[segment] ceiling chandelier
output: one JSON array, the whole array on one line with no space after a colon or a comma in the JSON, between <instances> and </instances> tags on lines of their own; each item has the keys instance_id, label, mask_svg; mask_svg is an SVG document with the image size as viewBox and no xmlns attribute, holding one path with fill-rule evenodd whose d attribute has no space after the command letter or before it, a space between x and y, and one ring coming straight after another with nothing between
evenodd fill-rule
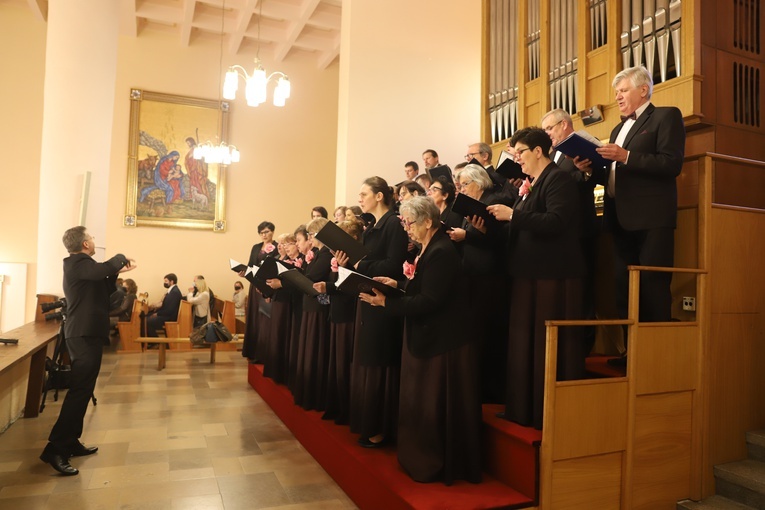
<instances>
[{"instance_id":1,"label":"ceiling chandelier","mask_svg":"<svg viewBox=\"0 0 765 510\"><path fill-rule=\"evenodd\" d=\"M256 107L266 101L267 95L267 83L273 79L277 81L273 96L273 105L279 107L284 106L286 99L290 97L290 82L288 76L283 73L277 71L268 75L263 67L259 57L261 37L260 32L263 0L261 0L258 18L258 47L255 59L255 68L250 75L241 65L234 65L229 67L226 73L223 89L223 98L234 101L238 87L238 80L241 75L245 82L245 95L248 106Z\"/></svg>"},{"instance_id":2,"label":"ceiling chandelier","mask_svg":"<svg viewBox=\"0 0 765 510\"><path fill-rule=\"evenodd\" d=\"M221 164L228 165L232 163L236 163L240 161L240 154L236 147L228 144L222 141L216 145L209 141L195 146L193 152L194 159L203 160L207 163ZM223 0L221 11L220 51L219 64L219 109L220 110L228 109L228 103L224 104L220 98L222 67L223 69L223 49L225 6L225 0ZM220 124L222 115L220 111L218 112L218 121L217 132L221 133L221 128Z\"/></svg>"}]
</instances>

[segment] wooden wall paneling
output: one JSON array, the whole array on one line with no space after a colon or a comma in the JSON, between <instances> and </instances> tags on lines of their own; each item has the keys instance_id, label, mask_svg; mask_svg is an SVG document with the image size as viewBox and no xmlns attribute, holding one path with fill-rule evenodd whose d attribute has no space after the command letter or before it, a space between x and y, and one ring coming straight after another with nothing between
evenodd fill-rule
<instances>
[{"instance_id":1,"label":"wooden wall paneling","mask_svg":"<svg viewBox=\"0 0 765 510\"><path fill-rule=\"evenodd\" d=\"M540 88L539 105L539 109L536 115L531 116L526 126L539 126L541 117L550 109L551 102L549 88L550 52L550 0L540 0L540 75L538 80ZM561 19L562 22L573 23L573 19Z\"/></svg>"},{"instance_id":2,"label":"wooden wall paneling","mask_svg":"<svg viewBox=\"0 0 765 510\"><path fill-rule=\"evenodd\" d=\"M716 162L715 203L721 204L760 209L765 209L765 168L754 168L723 161ZM759 143L762 143L762 136L755 136L760 139ZM739 134L743 134L741 130L738 130Z\"/></svg>"},{"instance_id":3,"label":"wooden wall paneling","mask_svg":"<svg viewBox=\"0 0 765 510\"><path fill-rule=\"evenodd\" d=\"M603 510L618 510L620 506L623 457L622 453L618 452L609 454L557 461L554 463L552 478L552 495L550 508L554 510L590 510L594 509Z\"/></svg>"},{"instance_id":4,"label":"wooden wall paneling","mask_svg":"<svg viewBox=\"0 0 765 510\"><path fill-rule=\"evenodd\" d=\"M743 211L718 207L713 207L712 212L711 265L709 269L712 273L710 292L714 299L711 313L761 313L765 307L765 288L762 284L765 280L765 267L762 263L762 255L765 251L765 211ZM719 341L725 341L724 337Z\"/></svg>"},{"instance_id":5,"label":"wooden wall paneling","mask_svg":"<svg viewBox=\"0 0 765 510\"><path fill-rule=\"evenodd\" d=\"M765 109L765 94L761 93L765 80L765 65L760 61L738 54L717 50L716 57L716 75L713 79L717 80L717 99L716 103L718 123L731 127L752 131L761 135L765 134L765 120L762 113ZM734 97L734 63L740 66L745 66L759 73L759 93L757 97L759 101L757 108L760 117L758 126L752 126L735 118ZM740 156L741 151L732 151L728 154Z\"/></svg>"},{"instance_id":6,"label":"wooden wall paneling","mask_svg":"<svg viewBox=\"0 0 765 510\"><path fill-rule=\"evenodd\" d=\"M689 496L691 467L692 391L638 397L636 401L634 445L634 464L632 472L633 480L631 498L633 509L658 510L675 510L676 501Z\"/></svg>"},{"instance_id":7,"label":"wooden wall paneling","mask_svg":"<svg viewBox=\"0 0 765 510\"><path fill-rule=\"evenodd\" d=\"M673 391L693 390L696 386L698 365L699 335L699 326L695 323L640 323L637 328L637 336L633 339L636 343L634 364L636 391L636 395Z\"/></svg>"},{"instance_id":8,"label":"wooden wall paneling","mask_svg":"<svg viewBox=\"0 0 765 510\"><path fill-rule=\"evenodd\" d=\"M588 52L590 45L592 30L589 9L589 2L576 2L577 7L577 17L579 21L579 28L577 31L577 74L576 81L577 93L575 99L578 112L598 103L591 103L587 102L589 57Z\"/></svg>"},{"instance_id":9,"label":"wooden wall paneling","mask_svg":"<svg viewBox=\"0 0 765 510\"><path fill-rule=\"evenodd\" d=\"M521 58L518 59L519 64L518 95L518 106L517 110L518 116L518 126L522 128L528 126L528 113L526 109L526 105L528 100L527 87L529 72L529 64L525 24L529 13L528 4L528 0L518 0L518 17L519 23L517 33L517 47L521 49Z\"/></svg>"},{"instance_id":10,"label":"wooden wall paneling","mask_svg":"<svg viewBox=\"0 0 765 510\"><path fill-rule=\"evenodd\" d=\"M538 125L542 116L548 110L543 110L544 106L543 101L546 96L546 87L542 77L541 77L525 84L526 97L523 110L525 111L525 123L519 125L523 127ZM544 74L545 78L548 75Z\"/></svg>"},{"instance_id":11,"label":"wooden wall paneling","mask_svg":"<svg viewBox=\"0 0 765 510\"><path fill-rule=\"evenodd\" d=\"M556 392L553 423L554 431L553 459L557 460L626 450L627 397L628 391L626 379L610 379L560 382L556 384Z\"/></svg>"},{"instance_id":12,"label":"wooden wall paneling","mask_svg":"<svg viewBox=\"0 0 765 510\"><path fill-rule=\"evenodd\" d=\"M614 101L614 95L611 83L614 75L609 75L609 46L607 45L599 48L586 54L584 58L579 61L586 63L585 68L580 67L579 70L580 79L584 80L584 85L580 87L580 92L584 91L583 98L584 102L582 109L597 105L605 105Z\"/></svg>"},{"instance_id":13,"label":"wooden wall paneling","mask_svg":"<svg viewBox=\"0 0 765 510\"><path fill-rule=\"evenodd\" d=\"M694 96L694 92L697 82L695 77L687 75L683 72L683 76L677 77L662 83L657 84L654 88L651 102L657 106L674 106L680 109L684 117L688 117L698 113L700 109L700 100Z\"/></svg>"},{"instance_id":14,"label":"wooden wall paneling","mask_svg":"<svg viewBox=\"0 0 765 510\"><path fill-rule=\"evenodd\" d=\"M684 163L681 174L677 177L676 181L678 197L678 208L694 207L698 205L698 196L699 192L698 185L698 160L691 160ZM694 230L697 228L697 225L692 225ZM685 267L696 267L694 266L682 266Z\"/></svg>"}]
</instances>

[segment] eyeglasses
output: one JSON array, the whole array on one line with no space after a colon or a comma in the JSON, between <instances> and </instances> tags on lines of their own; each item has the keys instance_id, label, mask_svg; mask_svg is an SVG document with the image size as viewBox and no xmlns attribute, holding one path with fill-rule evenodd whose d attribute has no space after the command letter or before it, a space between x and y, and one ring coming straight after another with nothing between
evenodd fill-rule
<instances>
[{"instance_id":1,"label":"eyeglasses","mask_svg":"<svg viewBox=\"0 0 765 510\"><path fill-rule=\"evenodd\" d=\"M428 189L428 193L433 193L431 192L437 191L441 192L442 190L442 188L440 187L432 186Z\"/></svg>"},{"instance_id":2,"label":"eyeglasses","mask_svg":"<svg viewBox=\"0 0 765 510\"><path fill-rule=\"evenodd\" d=\"M530 148L524 148L520 149L517 149L515 155L515 159L516 161L520 161L521 155L525 152L531 150Z\"/></svg>"},{"instance_id":3,"label":"eyeglasses","mask_svg":"<svg viewBox=\"0 0 765 510\"><path fill-rule=\"evenodd\" d=\"M463 189L474 182L475 181L471 180L463 183L458 183L457 186L459 189Z\"/></svg>"},{"instance_id":4,"label":"eyeglasses","mask_svg":"<svg viewBox=\"0 0 765 510\"><path fill-rule=\"evenodd\" d=\"M402 217L400 217L400 222L403 227L408 230L410 227L412 225L418 222L416 221L410 221Z\"/></svg>"},{"instance_id":5,"label":"eyeglasses","mask_svg":"<svg viewBox=\"0 0 765 510\"><path fill-rule=\"evenodd\" d=\"M472 152L474 153L469 153L465 155L465 159L468 161L472 160L476 155L480 154L480 152Z\"/></svg>"},{"instance_id":6,"label":"eyeglasses","mask_svg":"<svg viewBox=\"0 0 765 510\"><path fill-rule=\"evenodd\" d=\"M557 122L547 127L543 128L545 132L551 132L553 128L563 122L563 119L562 119Z\"/></svg>"}]
</instances>

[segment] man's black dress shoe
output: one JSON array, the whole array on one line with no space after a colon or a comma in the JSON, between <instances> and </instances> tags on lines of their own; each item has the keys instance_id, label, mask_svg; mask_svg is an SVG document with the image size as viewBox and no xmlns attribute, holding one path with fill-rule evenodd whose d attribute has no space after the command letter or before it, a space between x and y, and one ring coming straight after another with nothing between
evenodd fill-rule
<instances>
[{"instance_id":1,"label":"man's black dress shoe","mask_svg":"<svg viewBox=\"0 0 765 510\"><path fill-rule=\"evenodd\" d=\"M40 456L40 459L44 462L48 464L64 476L71 476L78 475L79 471L77 469L70 465L67 458L55 452L51 449L46 447L46 448Z\"/></svg>"},{"instance_id":2,"label":"man's black dress shoe","mask_svg":"<svg viewBox=\"0 0 765 510\"><path fill-rule=\"evenodd\" d=\"M94 454L98 451L98 446L87 447L78 441L74 447L69 450L70 457L75 457L86 456Z\"/></svg>"}]
</instances>

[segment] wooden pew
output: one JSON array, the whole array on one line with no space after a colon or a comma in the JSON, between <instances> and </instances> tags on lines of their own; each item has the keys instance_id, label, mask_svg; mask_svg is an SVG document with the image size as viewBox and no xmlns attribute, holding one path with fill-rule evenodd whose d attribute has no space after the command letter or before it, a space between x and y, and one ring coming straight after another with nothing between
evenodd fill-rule
<instances>
[{"instance_id":1,"label":"wooden pew","mask_svg":"<svg viewBox=\"0 0 765 510\"><path fill-rule=\"evenodd\" d=\"M140 330L141 326L141 313L148 314L148 307L146 303L136 300L134 300L130 321L121 321L117 323L117 327L120 339L120 346L117 352L138 352L142 350L141 345L134 342L136 337L143 336Z\"/></svg>"},{"instance_id":2,"label":"wooden pew","mask_svg":"<svg viewBox=\"0 0 765 510\"><path fill-rule=\"evenodd\" d=\"M190 346L188 340L193 329L193 315L192 304L187 301L182 300L180 304L177 320L173 322L165 322L165 335L167 339L173 339L169 344L175 349L184 349L188 350ZM160 343L161 347L169 342ZM153 343L159 343L151 340L149 341Z\"/></svg>"},{"instance_id":3,"label":"wooden pew","mask_svg":"<svg viewBox=\"0 0 765 510\"><path fill-rule=\"evenodd\" d=\"M235 334L237 325L235 315L235 305L232 301L215 298L215 304L213 308L212 318L218 320L233 334ZM230 342L223 343L216 349L223 351L228 351L237 350L237 345ZM214 359L210 361L214 363Z\"/></svg>"},{"instance_id":4,"label":"wooden pew","mask_svg":"<svg viewBox=\"0 0 765 510\"><path fill-rule=\"evenodd\" d=\"M138 344L147 343L155 343L159 345L158 354L158 361L157 370L160 371L166 367L167 351L167 346L172 345L185 344L187 350L191 347L190 338L167 337L167 338L162 337L158 338L150 337L138 337L133 341ZM218 349L223 350L236 350L237 346L241 348L244 340L240 337L235 337L231 342L220 342L208 344L210 348L210 363L213 364L216 360L216 352ZM233 348L227 348L228 345L232 345Z\"/></svg>"}]
</instances>

